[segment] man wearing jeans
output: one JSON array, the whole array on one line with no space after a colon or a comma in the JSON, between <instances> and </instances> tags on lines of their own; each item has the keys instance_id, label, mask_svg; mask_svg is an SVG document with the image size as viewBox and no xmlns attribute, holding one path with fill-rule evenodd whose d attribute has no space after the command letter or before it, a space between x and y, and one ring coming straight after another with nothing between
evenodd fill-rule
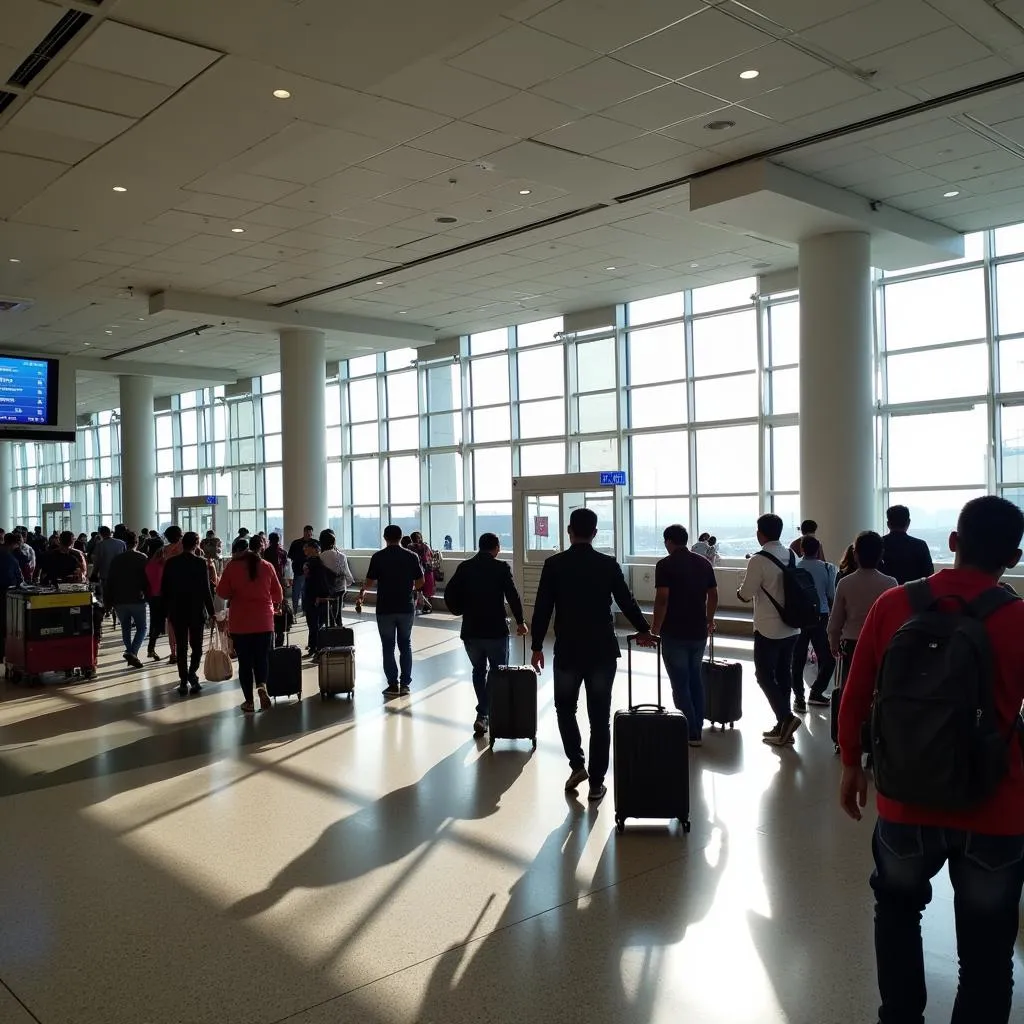
<instances>
[{"instance_id":1,"label":"man wearing jeans","mask_svg":"<svg viewBox=\"0 0 1024 1024\"><path fill-rule=\"evenodd\" d=\"M621 568L615 559L592 548L597 531L597 515L588 508L576 508L571 514L568 529L570 548L545 560L537 593L532 628L532 665L539 673L545 666L543 646L551 618L555 615L554 674L555 707L560 734L571 771L564 790L574 792L589 778L589 800L600 801L607 792L604 780L609 764L611 695L620 651L614 629L612 599L637 630L639 646L655 646L647 621L624 580ZM589 762L585 761L576 713L581 685L586 688L590 735Z\"/></svg>"},{"instance_id":2,"label":"man wearing jeans","mask_svg":"<svg viewBox=\"0 0 1024 1024\"><path fill-rule=\"evenodd\" d=\"M752 556L737 595L741 601L754 603L754 652L755 676L768 701L776 720L775 726L763 734L763 741L771 746L784 747L790 743L801 721L792 711L791 702L793 649L800 631L784 623L776 605L784 606L784 585L782 571L767 554L786 565L792 555L780 541L783 525L781 517L768 513L757 519L757 538L762 550Z\"/></svg>"},{"instance_id":3,"label":"man wearing jeans","mask_svg":"<svg viewBox=\"0 0 1024 1024\"><path fill-rule=\"evenodd\" d=\"M510 566L497 558L500 551L500 539L493 532L480 535L477 555L460 564L445 587L444 597L453 613L462 615L461 637L472 667L472 679L477 701L473 735L481 738L488 728L487 669L507 665L509 660L508 627L505 611L506 602L517 624L517 635L525 637L529 632L525 622L522 602L514 581Z\"/></svg>"},{"instance_id":4,"label":"man wearing jeans","mask_svg":"<svg viewBox=\"0 0 1024 1024\"><path fill-rule=\"evenodd\" d=\"M955 811L909 805L878 795L878 817L872 842L875 866L870 882L875 895L875 940L881 1024L922 1024L927 998L920 917L932 897L931 879L948 863L959 958L959 984L951 1024L1006 1024L1010 1017L1013 982L1013 960L1024 871L1024 767L1017 725L1024 692L1024 602L1013 600L984 619L992 655L990 677L996 722L1008 745L1008 767L994 794L976 805ZM995 586L1005 570L1018 564L1024 520L1019 507L1001 498L988 495L966 503L949 542L955 565L927 578L939 609L958 610ZM890 640L912 614L906 587L896 587L880 595L868 613L857 643L841 706L838 733L843 765L841 800L844 811L859 822L867 795L867 781L862 767L861 730L870 715L876 677Z\"/></svg>"},{"instance_id":5,"label":"man wearing jeans","mask_svg":"<svg viewBox=\"0 0 1024 1024\"><path fill-rule=\"evenodd\" d=\"M148 559L137 550L137 535L128 530L124 535L125 551L112 559L108 566L104 594L105 602L115 609L122 628L122 635L125 651L123 658L131 667L138 668L144 667L138 655L147 634L146 615L149 586L145 569Z\"/></svg>"},{"instance_id":6,"label":"man wearing jeans","mask_svg":"<svg viewBox=\"0 0 1024 1024\"><path fill-rule=\"evenodd\" d=\"M714 630L714 618L718 603L717 583L713 567L707 558L687 549L688 533L682 525L674 524L664 530L663 537L668 556L660 560L655 567L655 601L652 632L662 640L662 653L670 681L675 705L687 718L690 746L701 746L704 715L704 695L701 664L709 633Z\"/></svg>"},{"instance_id":7,"label":"man wearing jeans","mask_svg":"<svg viewBox=\"0 0 1024 1024\"><path fill-rule=\"evenodd\" d=\"M400 546L403 534L401 527L389 524L382 533L386 546L371 557L364 584L359 594L359 604L363 602L367 587L376 587L376 618L382 646L383 666L388 686L382 691L386 698L409 694L411 685L412 658L411 637L414 615L414 593L423 587L423 576L419 558ZM399 652L399 664L395 658L396 640Z\"/></svg>"}]
</instances>

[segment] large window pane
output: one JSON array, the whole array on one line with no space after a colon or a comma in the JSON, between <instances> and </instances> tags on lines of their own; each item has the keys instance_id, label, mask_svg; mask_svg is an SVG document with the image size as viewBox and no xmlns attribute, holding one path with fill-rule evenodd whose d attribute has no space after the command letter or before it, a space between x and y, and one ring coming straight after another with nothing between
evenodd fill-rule
<instances>
[{"instance_id":1,"label":"large window pane","mask_svg":"<svg viewBox=\"0 0 1024 1024\"><path fill-rule=\"evenodd\" d=\"M887 284L885 288L885 343L888 350L892 350L958 341L984 338L987 334L985 318L984 273L980 268L913 281Z\"/></svg>"},{"instance_id":2,"label":"large window pane","mask_svg":"<svg viewBox=\"0 0 1024 1024\"><path fill-rule=\"evenodd\" d=\"M351 454L357 455L372 454L379 450L380 441L378 424L374 422L350 427L350 438ZM328 455L340 454L340 451L332 451L329 443ZM331 432L337 428L330 428L328 432L329 442Z\"/></svg>"},{"instance_id":3,"label":"large window pane","mask_svg":"<svg viewBox=\"0 0 1024 1024\"><path fill-rule=\"evenodd\" d=\"M516 343L518 347L524 347L547 343L554 340L556 333L563 331L563 317L557 317L516 326Z\"/></svg>"},{"instance_id":4,"label":"large window pane","mask_svg":"<svg viewBox=\"0 0 1024 1024\"><path fill-rule=\"evenodd\" d=\"M634 428L669 425L687 422L687 400L685 383L674 384L634 389L629 393L630 425Z\"/></svg>"},{"instance_id":5,"label":"large window pane","mask_svg":"<svg viewBox=\"0 0 1024 1024\"><path fill-rule=\"evenodd\" d=\"M511 436L509 405L473 410L473 439L477 443L508 440Z\"/></svg>"},{"instance_id":6,"label":"large window pane","mask_svg":"<svg viewBox=\"0 0 1024 1024\"><path fill-rule=\"evenodd\" d=\"M264 471L265 500L268 506L281 506L283 502L283 486L282 469L279 465L275 467L267 467Z\"/></svg>"},{"instance_id":7,"label":"large window pane","mask_svg":"<svg viewBox=\"0 0 1024 1024\"><path fill-rule=\"evenodd\" d=\"M1001 391L1006 392L1024 391L1024 338L1008 340L1002 340L998 341L999 365L999 387Z\"/></svg>"},{"instance_id":8,"label":"large window pane","mask_svg":"<svg viewBox=\"0 0 1024 1024\"><path fill-rule=\"evenodd\" d=\"M169 415L161 415L156 417L156 443L158 448L172 448L173 442L171 416Z\"/></svg>"},{"instance_id":9,"label":"large window pane","mask_svg":"<svg viewBox=\"0 0 1024 1024\"><path fill-rule=\"evenodd\" d=\"M369 378L350 382L348 386L349 415L351 422L363 422L378 419L378 399L376 378Z\"/></svg>"},{"instance_id":10,"label":"large window pane","mask_svg":"<svg viewBox=\"0 0 1024 1024\"><path fill-rule=\"evenodd\" d=\"M767 363L774 366L797 363L799 358L799 301L770 306L768 314L770 338L770 351Z\"/></svg>"},{"instance_id":11,"label":"large window pane","mask_svg":"<svg viewBox=\"0 0 1024 1024\"><path fill-rule=\"evenodd\" d=\"M389 420L387 425L388 433L388 447L390 451L415 449L419 448L419 420L417 416L394 420Z\"/></svg>"},{"instance_id":12,"label":"large window pane","mask_svg":"<svg viewBox=\"0 0 1024 1024\"><path fill-rule=\"evenodd\" d=\"M417 352L415 348L402 348L388 351L385 355L385 364L386 370L391 371L403 370L410 366L417 358Z\"/></svg>"},{"instance_id":13,"label":"large window pane","mask_svg":"<svg viewBox=\"0 0 1024 1024\"><path fill-rule=\"evenodd\" d=\"M525 438L558 436L565 434L565 411L563 398L523 404L519 406L519 436Z\"/></svg>"},{"instance_id":14,"label":"large window pane","mask_svg":"<svg viewBox=\"0 0 1024 1024\"><path fill-rule=\"evenodd\" d=\"M508 346L508 331L505 327L496 330L470 335L470 354L475 355L506 350Z\"/></svg>"},{"instance_id":15,"label":"large window pane","mask_svg":"<svg viewBox=\"0 0 1024 1024\"><path fill-rule=\"evenodd\" d=\"M487 502L476 504L474 511L475 515L475 531L478 536L486 531L497 535L503 549L513 550L512 520L511 502Z\"/></svg>"},{"instance_id":16,"label":"large window pane","mask_svg":"<svg viewBox=\"0 0 1024 1024\"><path fill-rule=\"evenodd\" d=\"M758 429L755 423L748 426L738 426L697 431L697 489L699 494L758 492ZM714 533L708 525L702 528Z\"/></svg>"},{"instance_id":17,"label":"large window pane","mask_svg":"<svg viewBox=\"0 0 1024 1024\"><path fill-rule=\"evenodd\" d=\"M388 374L386 379L387 389L387 408L389 417L415 415L418 411L418 398L417 375L415 370Z\"/></svg>"},{"instance_id":18,"label":"large window pane","mask_svg":"<svg viewBox=\"0 0 1024 1024\"><path fill-rule=\"evenodd\" d=\"M768 442L770 446L770 458L769 458L771 489L777 491L798 491L800 486L799 427L795 426L774 427L769 430Z\"/></svg>"},{"instance_id":19,"label":"large window pane","mask_svg":"<svg viewBox=\"0 0 1024 1024\"><path fill-rule=\"evenodd\" d=\"M350 466L352 485L352 498L353 504L371 505L379 505L380 497L380 465L378 459L354 460Z\"/></svg>"},{"instance_id":20,"label":"large window pane","mask_svg":"<svg viewBox=\"0 0 1024 1024\"><path fill-rule=\"evenodd\" d=\"M684 495L689 492L688 469L688 434L684 431L634 435L630 440L631 457L630 474L630 487L632 495L643 496Z\"/></svg>"},{"instance_id":21,"label":"large window pane","mask_svg":"<svg viewBox=\"0 0 1024 1024\"><path fill-rule=\"evenodd\" d=\"M722 557L741 558L758 550L760 546L756 538L756 521L760 513L757 495L720 498L699 498L697 509L697 523L691 533L695 535L706 531L716 537L719 552Z\"/></svg>"},{"instance_id":22,"label":"large window pane","mask_svg":"<svg viewBox=\"0 0 1024 1024\"><path fill-rule=\"evenodd\" d=\"M429 536L432 542L431 547L444 551L447 538L451 538L451 549L455 551L465 550L468 546L465 541L465 528L462 505L432 505L429 509Z\"/></svg>"},{"instance_id":23,"label":"large window pane","mask_svg":"<svg viewBox=\"0 0 1024 1024\"><path fill-rule=\"evenodd\" d=\"M979 404L973 410L910 416L893 416L889 418L888 436L889 486L895 488L931 486L980 485L986 480L987 416L985 407Z\"/></svg>"},{"instance_id":24,"label":"large window pane","mask_svg":"<svg viewBox=\"0 0 1024 1024\"><path fill-rule=\"evenodd\" d=\"M772 414L777 415L799 412L799 368L769 371L770 397Z\"/></svg>"},{"instance_id":25,"label":"large window pane","mask_svg":"<svg viewBox=\"0 0 1024 1024\"><path fill-rule=\"evenodd\" d=\"M685 498L644 498L631 501L631 550L634 555L662 555L664 551L663 532L666 526L678 523L686 525L689 519L689 501Z\"/></svg>"},{"instance_id":26,"label":"large window pane","mask_svg":"<svg viewBox=\"0 0 1024 1024\"><path fill-rule=\"evenodd\" d=\"M694 387L696 420L734 419L758 416L757 374L751 373L696 381Z\"/></svg>"},{"instance_id":27,"label":"large window pane","mask_svg":"<svg viewBox=\"0 0 1024 1024\"><path fill-rule=\"evenodd\" d=\"M471 361L471 368L472 401L474 406L496 404L509 401L508 359L506 355Z\"/></svg>"},{"instance_id":28,"label":"large window pane","mask_svg":"<svg viewBox=\"0 0 1024 1024\"><path fill-rule=\"evenodd\" d=\"M617 430L618 406L618 392L608 392L598 394L580 396L578 400L578 429L580 433L592 433Z\"/></svg>"},{"instance_id":29,"label":"large window pane","mask_svg":"<svg viewBox=\"0 0 1024 1024\"><path fill-rule=\"evenodd\" d=\"M1011 255L1024 252L1024 223L997 229L994 234L995 238L995 254L998 256Z\"/></svg>"},{"instance_id":30,"label":"large window pane","mask_svg":"<svg viewBox=\"0 0 1024 1024\"><path fill-rule=\"evenodd\" d=\"M1001 457L1001 479L1005 482L1019 483L1024 482L1024 406L1003 406L1000 411L1001 431L1000 453Z\"/></svg>"},{"instance_id":31,"label":"large window pane","mask_svg":"<svg viewBox=\"0 0 1024 1024\"><path fill-rule=\"evenodd\" d=\"M911 533L927 542L934 562L952 562L953 556L949 550L948 541L950 533L955 529L960 510L966 502L985 493L983 487L959 490L917 491L891 491L888 496L887 505L904 504L910 509L912 522Z\"/></svg>"},{"instance_id":32,"label":"large window pane","mask_svg":"<svg viewBox=\"0 0 1024 1024\"><path fill-rule=\"evenodd\" d=\"M1024 332L1024 260L997 266L996 273L997 324L996 329L998 334L1011 334Z\"/></svg>"},{"instance_id":33,"label":"large window pane","mask_svg":"<svg viewBox=\"0 0 1024 1024\"><path fill-rule=\"evenodd\" d=\"M325 423L329 426L339 425L341 422L341 412L340 395L341 389L339 383L332 383L325 386Z\"/></svg>"},{"instance_id":34,"label":"large window pane","mask_svg":"<svg viewBox=\"0 0 1024 1024\"><path fill-rule=\"evenodd\" d=\"M695 289L692 294L693 308L694 314L752 304L752 296L757 292L757 283L755 277Z\"/></svg>"},{"instance_id":35,"label":"large window pane","mask_svg":"<svg viewBox=\"0 0 1024 1024\"><path fill-rule=\"evenodd\" d=\"M684 313L684 292L678 292L670 294L627 303L627 323L633 325L657 322L682 317Z\"/></svg>"},{"instance_id":36,"label":"large window pane","mask_svg":"<svg viewBox=\"0 0 1024 1024\"><path fill-rule=\"evenodd\" d=\"M282 429L281 420L281 394L276 394L266 395L261 399L262 407L263 429L264 433L280 433Z\"/></svg>"},{"instance_id":37,"label":"large window pane","mask_svg":"<svg viewBox=\"0 0 1024 1024\"><path fill-rule=\"evenodd\" d=\"M887 356L887 398L891 404L966 396L984 395L988 390L988 350L985 344Z\"/></svg>"},{"instance_id":38,"label":"large window pane","mask_svg":"<svg viewBox=\"0 0 1024 1024\"><path fill-rule=\"evenodd\" d=\"M599 472L605 470L615 470L620 468L618 438L597 439L580 442L578 446L579 472Z\"/></svg>"},{"instance_id":39,"label":"large window pane","mask_svg":"<svg viewBox=\"0 0 1024 1024\"><path fill-rule=\"evenodd\" d=\"M380 518L379 507L375 505L362 508L356 507L352 509L352 546L357 549L375 549L381 546L382 527Z\"/></svg>"},{"instance_id":40,"label":"large window pane","mask_svg":"<svg viewBox=\"0 0 1024 1024\"><path fill-rule=\"evenodd\" d=\"M440 447L461 444L462 440L462 414L458 412L433 415L428 418L428 438L430 447ZM507 410L504 414L507 423L508 417Z\"/></svg>"},{"instance_id":41,"label":"large window pane","mask_svg":"<svg viewBox=\"0 0 1024 1024\"><path fill-rule=\"evenodd\" d=\"M566 472L566 451L564 442L527 445L520 446L520 476L536 476L562 474Z\"/></svg>"},{"instance_id":42,"label":"large window pane","mask_svg":"<svg viewBox=\"0 0 1024 1024\"><path fill-rule=\"evenodd\" d=\"M575 351L577 372L577 388L579 392L599 391L616 388L616 344L614 338L605 338L597 341L577 344Z\"/></svg>"},{"instance_id":43,"label":"large window pane","mask_svg":"<svg viewBox=\"0 0 1024 1024\"><path fill-rule=\"evenodd\" d=\"M757 369L757 338L756 313L753 309L733 314L693 320L694 370L695 377Z\"/></svg>"},{"instance_id":44,"label":"large window pane","mask_svg":"<svg viewBox=\"0 0 1024 1024\"><path fill-rule=\"evenodd\" d=\"M447 365L431 367L426 372L427 398L427 412L434 413L461 409L461 378L459 364L453 363Z\"/></svg>"},{"instance_id":45,"label":"large window pane","mask_svg":"<svg viewBox=\"0 0 1024 1024\"><path fill-rule=\"evenodd\" d=\"M564 350L561 345L518 354L518 398L522 400L559 396L564 393Z\"/></svg>"},{"instance_id":46,"label":"large window pane","mask_svg":"<svg viewBox=\"0 0 1024 1024\"><path fill-rule=\"evenodd\" d=\"M463 498L463 473L462 456L457 452L431 454L428 458L428 497L431 502L461 502Z\"/></svg>"},{"instance_id":47,"label":"large window pane","mask_svg":"<svg viewBox=\"0 0 1024 1024\"><path fill-rule=\"evenodd\" d=\"M349 358L347 366L349 378L355 378L373 374L377 371L378 363L378 358L376 354L359 357Z\"/></svg>"},{"instance_id":48,"label":"large window pane","mask_svg":"<svg viewBox=\"0 0 1024 1024\"><path fill-rule=\"evenodd\" d=\"M509 447L501 447L476 450L473 454L473 475L474 487L473 496L475 500L488 502L499 501L510 501L512 493L511 451Z\"/></svg>"},{"instance_id":49,"label":"large window pane","mask_svg":"<svg viewBox=\"0 0 1024 1024\"><path fill-rule=\"evenodd\" d=\"M417 456L390 457L387 461L388 481L389 485L388 496L389 503L393 505L399 504L403 505L419 503L420 488L419 469L420 462Z\"/></svg>"},{"instance_id":50,"label":"large window pane","mask_svg":"<svg viewBox=\"0 0 1024 1024\"><path fill-rule=\"evenodd\" d=\"M631 331L627 338L629 384L634 385L653 383L661 381L685 379L686 373L684 330L682 323L643 331Z\"/></svg>"}]
</instances>

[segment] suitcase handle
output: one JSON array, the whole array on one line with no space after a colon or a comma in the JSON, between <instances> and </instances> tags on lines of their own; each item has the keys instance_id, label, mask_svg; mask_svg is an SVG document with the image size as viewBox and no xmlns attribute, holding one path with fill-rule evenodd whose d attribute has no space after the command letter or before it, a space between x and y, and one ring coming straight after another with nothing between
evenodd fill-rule
<instances>
[{"instance_id":1,"label":"suitcase handle","mask_svg":"<svg viewBox=\"0 0 1024 1024\"><path fill-rule=\"evenodd\" d=\"M628 709L631 713L642 708L651 708L663 713L665 709L662 703L661 688L661 637L654 637L655 642L657 692L657 704L646 704L634 705L632 699L632 656L634 639L632 635L627 637L627 667Z\"/></svg>"}]
</instances>

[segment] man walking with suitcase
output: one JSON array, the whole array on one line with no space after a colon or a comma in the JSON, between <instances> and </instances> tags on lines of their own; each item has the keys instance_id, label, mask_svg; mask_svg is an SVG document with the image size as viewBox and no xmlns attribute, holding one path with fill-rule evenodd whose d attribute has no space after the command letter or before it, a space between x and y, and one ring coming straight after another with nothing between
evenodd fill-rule
<instances>
[{"instance_id":1,"label":"man walking with suitcase","mask_svg":"<svg viewBox=\"0 0 1024 1024\"><path fill-rule=\"evenodd\" d=\"M704 688L701 673L701 665L708 636L714 629L714 619L718 604L717 582L714 570L708 559L687 549L688 533L682 525L674 524L664 529L663 538L668 555L657 563L655 570L655 601L652 632L662 640L662 653L671 684L674 704L687 718L690 746L701 746L704 715Z\"/></svg>"},{"instance_id":2,"label":"man walking with suitcase","mask_svg":"<svg viewBox=\"0 0 1024 1024\"><path fill-rule=\"evenodd\" d=\"M472 679L477 701L473 732L475 737L483 736L488 728L488 703L487 680L488 670L509 665L508 626L505 611L506 601L517 624L517 635L526 637L529 631L525 621L522 603L508 563L499 560L500 540L493 532L480 535L477 555L460 564L446 586L444 597L450 611L463 617L461 636L472 667Z\"/></svg>"},{"instance_id":3,"label":"man walking with suitcase","mask_svg":"<svg viewBox=\"0 0 1024 1024\"><path fill-rule=\"evenodd\" d=\"M656 646L648 622L629 589L617 560L592 548L598 522L596 514L588 508L577 508L571 513L568 529L570 548L545 560L536 599L532 632L532 664L537 671L543 671L545 664L543 645L553 613L556 625L553 666L556 714L563 747L572 769L564 790L574 792L589 779L589 800L600 801L607 792L604 782L609 763L611 694L620 652L614 629L612 599L638 631L637 644L648 647ZM589 761L585 761L576 713L581 685L586 688L590 735Z\"/></svg>"}]
</instances>

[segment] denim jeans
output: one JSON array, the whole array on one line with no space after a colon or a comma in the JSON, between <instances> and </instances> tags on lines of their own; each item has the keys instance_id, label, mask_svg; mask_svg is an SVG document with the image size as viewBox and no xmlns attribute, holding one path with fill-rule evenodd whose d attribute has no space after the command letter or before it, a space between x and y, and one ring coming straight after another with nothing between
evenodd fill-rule
<instances>
[{"instance_id":1,"label":"denim jeans","mask_svg":"<svg viewBox=\"0 0 1024 1024\"><path fill-rule=\"evenodd\" d=\"M791 699L793 650L797 639L796 635L781 639L768 638L755 631L754 636L754 654L755 674L758 684L764 693L779 724L785 723L792 716Z\"/></svg>"},{"instance_id":2,"label":"denim jeans","mask_svg":"<svg viewBox=\"0 0 1024 1024\"><path fill-rule=\"evenodd\" d=\"M414 612L406 613L386 613L377 615L377 624L382 646L382 657L384 673L389 687L411 686L412 657L411 636L414 619ZM396 640L399 653L399 665L395 659L395 650Z\"/></svg>"},{"instance_id":3,"label":"denim jeans","mask_svg":"<svg viewBox=\"0 0 1024 1024\"><path fill-rule=\"evenodd\" d=\"M995 836L934 827L905 825L878 819L872 842L875 866L870 882L875 895L875 947L880 998L879 1024L923 1024L927 998L920 918L932 895L930 881L947 862L954 895L954 911L960 969L958 991L950 1024L1007 1024L1011 1011L1014 949L1018 928L1019 902L1024 881L1024 836Z\"/></svg>"},{"instance_id":4,"label":"denim jeans","mask_svg":"<svg viewBox=\"0 0 1024 1024\"><path fill-rule=\"evenodd\" d=\"M117 613L121 625L123 642L127 652L136 657L147 635L146 612L146 604L142 601L134 603L117 605ZM134 640L131 633L133 625L135 631Z\"/></svg>"},{"instance_id":5,"label":"denim jeans","mask_svg":"<svg viewBox=\"0 0 1024 1024\"><path fill-rule=\"evenodd\" d=\"M238 662L238 677L245 701L252 704L254 687L265 687L269 674L269 658L273 643L273 633L232 633L232 639Z\"/></svg>"},{"instance_id":6,"label":"denim jeans","mask_svg":"<svg viewBox=\"0 0 1024 1024\"><path fill-rule=\"evenodd\" d=\"M297 616L299 610L303 608L303 593L305 586L305 577L301 571L293 577L292 586L292 607Z\"/></svg>"},{"instance_id":7,"label":"denim jeans","mask_svg":"<svg viewBox=\"0 0 1024 1024\"><path fill-rule=\"evenodd\" d=\"M671 685L673 700L676 708L683 713L687 720L690 740L701 739L705 705L705 699L701 669L701 663L707 643L706 639L697 641L662 637L662 654Z\"/></svg>"},{"instance_id":8,"label":"denim jeans","mask_svg":"<svg viewBox=\"0 0 1024 1024\"><path fill-rule=\"evenodd\" d=\"M591 786L596 787L602 784L608 769L611 737L610 728L611 698L617 663L613 660L582 668L563 668L555 661L553 672L555 704L558 726L565 754L573 771L587 764ZM585 762L577 716L578 699L581 686L585 687L590 728L589 760Z\"/></svg>"},{"instance_id":9,"label":"denim jeans","mask_svg":"<svg viewBox=\"0 0 1024 1024\"><path fill-rule=\"evenodd\" d=\"M793 695L799 700L803 700L805 691L804 674L807 659L808 647L812 647L817 657L817 672L815 680L810 689L812 696L823 696L830 683L836 663L828 644L827 631L828 615L824 613L815 627L802 630L796 641L793 654L792 683Z\"/></svg>"},{"instance_id":10,"label":"denim jeans","mask_svg":"<svg viewBox=\"0 0 1024 1024\"><path fill-rule=\"evenodd\" d=\"M476 712L479 717L487 717L489 707L487 687L487 677L488 669L508 665L509 641L508 636L493 638L464 639L464 645L472 667L472 680L477 700Z\"/></svg>"}]
</instances>

